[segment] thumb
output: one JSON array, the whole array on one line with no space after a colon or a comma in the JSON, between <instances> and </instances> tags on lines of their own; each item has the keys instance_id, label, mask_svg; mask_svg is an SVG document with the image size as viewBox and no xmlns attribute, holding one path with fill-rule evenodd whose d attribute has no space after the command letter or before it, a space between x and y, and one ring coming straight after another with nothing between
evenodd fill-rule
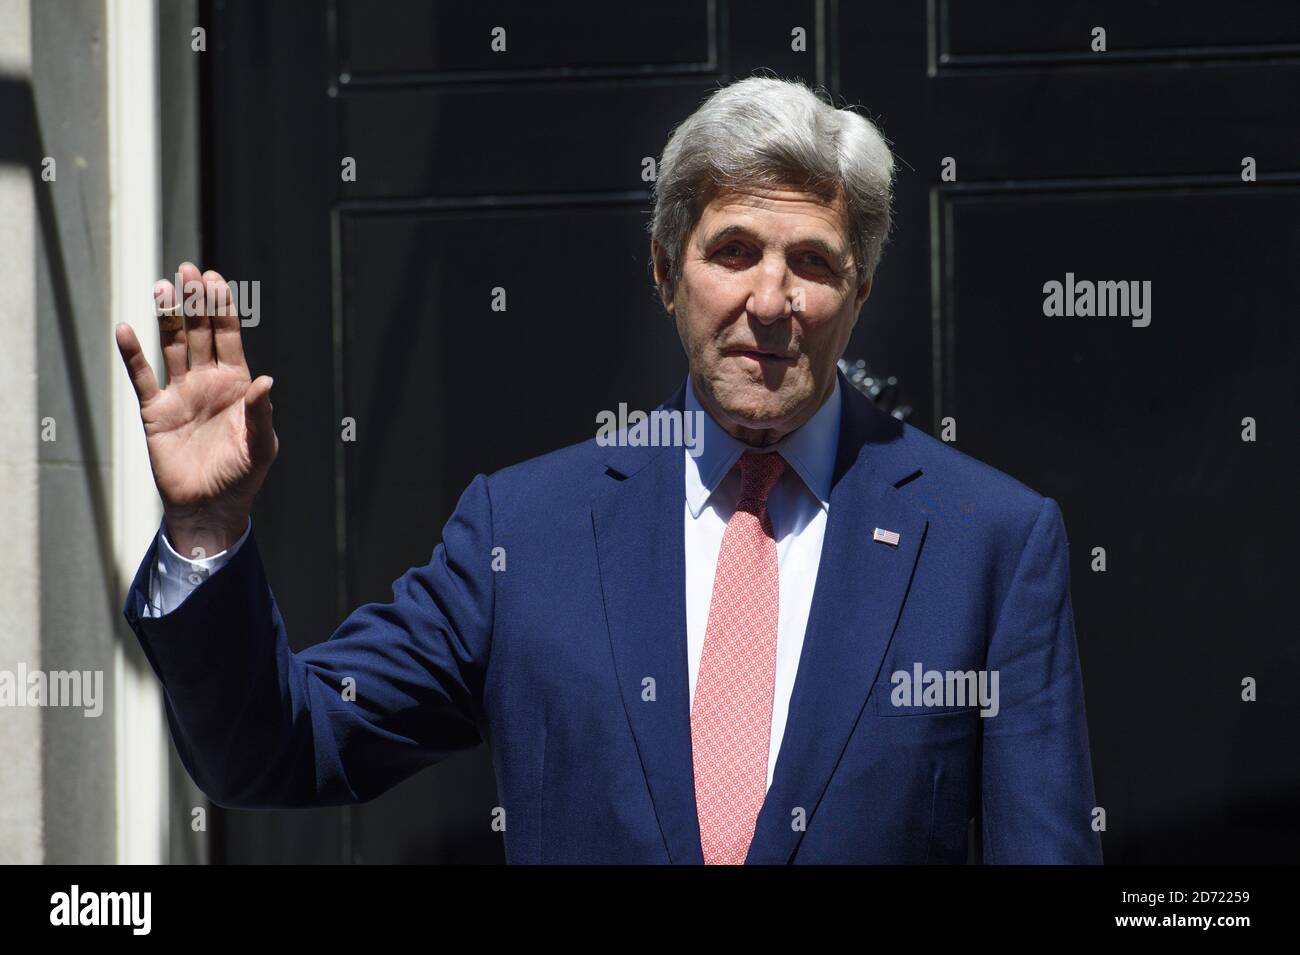
<instances>
[{"instance_id":1,"label":"thumb","mask_svg":"<svg viewBox=\"0 0 1300 955\"><path fill-rule=\"evenodd\" d=\"M245 422L248 433L250 457L258 463L269 463L275 453L275 439L272 423L272 407L270 399L270 393L273 380L270 376L260 376L249 385L244 397Z\"/></svg>"}]
</instances>

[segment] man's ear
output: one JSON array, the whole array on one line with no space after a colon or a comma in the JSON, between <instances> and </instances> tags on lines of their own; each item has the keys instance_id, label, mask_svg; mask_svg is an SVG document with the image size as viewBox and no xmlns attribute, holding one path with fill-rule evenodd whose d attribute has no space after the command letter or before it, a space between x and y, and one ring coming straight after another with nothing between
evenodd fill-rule
<instances>
[{"instance_id":1,"label":"man's ear","mask_svg":"<svg viewBox=\"0 0 1300 955\"><path fill-rule=\"evenodd\" d=\"M666 251L657 240L651 238L651 254L654 265L654 279L659 292L661 302L669 315L673 315L674 307L672 299L667 293L670 262Z\"/></svg>"},{"instance_id":2,"label":"man's ear","mask_svg":"<svg viewBox=\"0 0 1300 955\"><path fill-rule=\"evenodd\" d=\"M873 276L869 276L861 286L857 290L855 304L855 311L859 311L865 303L871 292L873 285Z\"/></svg>"}]
</instances>

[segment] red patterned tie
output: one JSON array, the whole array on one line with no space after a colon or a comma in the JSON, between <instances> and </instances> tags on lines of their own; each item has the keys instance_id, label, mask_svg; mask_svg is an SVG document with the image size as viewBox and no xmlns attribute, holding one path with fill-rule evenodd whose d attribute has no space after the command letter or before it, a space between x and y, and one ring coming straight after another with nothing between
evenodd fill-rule
<instances>
[{"instance_id":1,"label":"red patterned tie","mask_svg":"<svg viewBox=\"0 0 1300 955\"><path fill-rule=\"evenodd\" d=\"M743 487L734 513L726 525L718 560L691 718L695 792L705 864L743 864L765 796L773 698L779 600L777 549L767 507L768 495L788 465L778 453L745 452L738 461Z\"/></svg>"}]
</instances>

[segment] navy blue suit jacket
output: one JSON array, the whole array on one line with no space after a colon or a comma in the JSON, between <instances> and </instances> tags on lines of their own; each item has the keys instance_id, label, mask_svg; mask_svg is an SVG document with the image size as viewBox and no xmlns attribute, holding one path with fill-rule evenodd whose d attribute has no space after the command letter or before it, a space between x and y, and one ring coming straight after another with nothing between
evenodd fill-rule
<instances>
[{"instance_id":1,"label":"navy blue suit jacket","mask_svg":"<svg viewBox=\"0 0 1300 955\"><path fill-rule=\"evenodd\" d=\"M702 863L692 772L684 583L684 461L681 447L601 447L593 439L471 481L429 561L395 580L392 602L361 605L323 642L294 654L251 533L240 550L173 611L160 618L141 617L158 537L142 561L123 610L165 690L167 720L180 756L198 786L218 805L255 808L333 805L370 800L422 768L485 740L490 747L505 817L505 851L510 862ZM841 429L822 558L778 761L747 858L749 862L966 862L968 823L979 818L985 862L1100 862L1100 839L1091 826L1094 797L1079 660L1073 628L1066 534L1056 502L880 411L841 378ZM973 706L903 709L890 704L890 674L919 663L929 670L999 670L1000 712L986 719ZM872 540L877 526L901 534L897 547ZM496 547L505 550L506 570L491 569ZM349 676L355 680L355 702L340 692ZM682 407L680 391L665 407Z\"/></svg>"}]
</instances>

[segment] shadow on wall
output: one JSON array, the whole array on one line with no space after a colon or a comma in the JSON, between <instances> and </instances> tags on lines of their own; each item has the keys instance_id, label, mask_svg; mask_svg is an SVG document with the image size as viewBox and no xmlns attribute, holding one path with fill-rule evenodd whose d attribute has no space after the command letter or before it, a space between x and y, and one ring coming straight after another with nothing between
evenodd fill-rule
<instances>
[{"instance_id":1,"label":"shadow on wall","mask_svg":"<svg viewBox=\"0 0 1300 955\"><path fill-rule=\"evenodd\" d=\"M32 178L41 252L48 267L57 333L67 377L69 396L75 413L73 423L84 459L91 462L107 462L109 449L99 448L92 425L91 403L71 301L67 267L61 244L56 212L48 184L39 177L46 154L31 85L25 78L0 75L0 127L9 133L0 139L0 165L23 167ZM97 480L87 481L94 524L91 537L99 551L99 565L106 577L104 591L108 596L107 615L110 620L119 617L118 595L122 587L114 558L111 514L105 486ZM137 666L148 666L135 642L122 639L125 627L113 630L126 648L127 657ZM111 339L106 339L106 347L112 347Z\"/></svg>"}]
</instances>

